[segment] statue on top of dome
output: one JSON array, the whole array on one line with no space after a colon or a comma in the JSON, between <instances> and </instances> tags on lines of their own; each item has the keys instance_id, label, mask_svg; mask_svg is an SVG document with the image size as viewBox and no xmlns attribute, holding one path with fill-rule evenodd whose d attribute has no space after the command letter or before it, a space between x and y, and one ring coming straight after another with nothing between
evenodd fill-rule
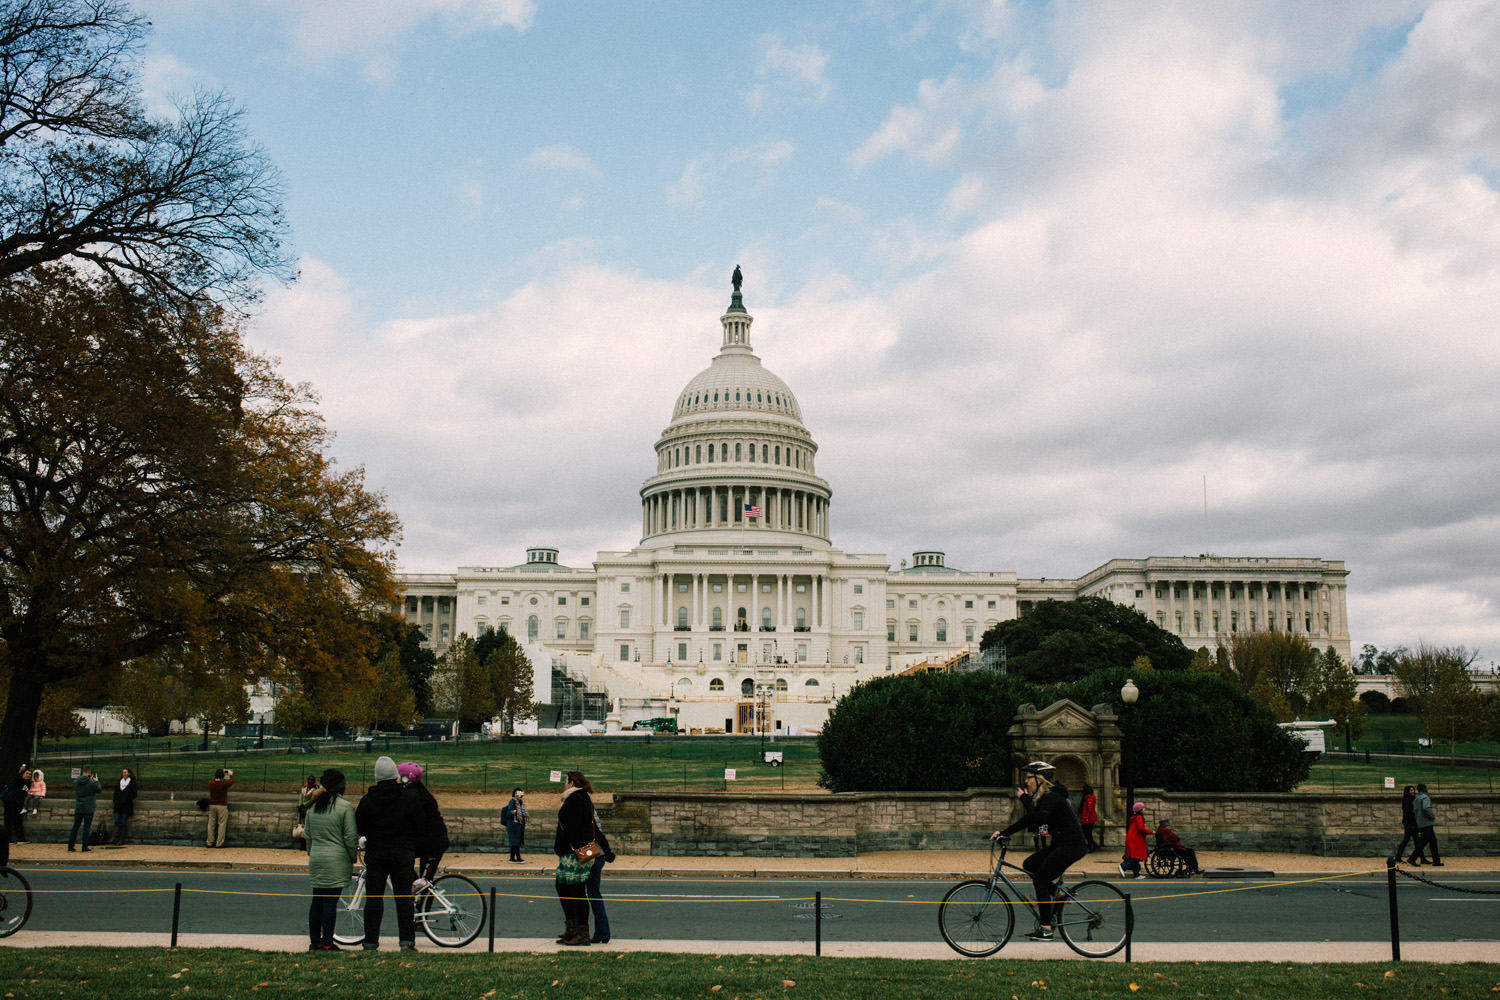
<instances>
[{"instance_id":1,"label":"statue on top of dome","mask_svg":"<svg viewBox=\"0 0 1500 1000\"><path fill-rule=\"evenodd\" d=\"M740 266L737 264L733 272L731 280L734 292L737 294L741 292L743 277Z\"/></svg>"}]
</instances>

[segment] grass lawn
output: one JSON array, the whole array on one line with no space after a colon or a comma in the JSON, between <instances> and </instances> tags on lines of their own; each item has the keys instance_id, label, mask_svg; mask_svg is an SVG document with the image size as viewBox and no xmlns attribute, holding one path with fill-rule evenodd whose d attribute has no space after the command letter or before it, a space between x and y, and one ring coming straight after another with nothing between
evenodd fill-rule
<instances>
[{"instance_id":1,"label":"grass lawn","mask_svg":"<svg viewBox=\"0 0 1500 1000\"><path fill-rule=\"evenodd\" d=\"M1500 788L1500 768L1450 767L1437 758L1430 762L1389 761L1382 763L1377 759L1371 763L1322 760L1313 764L1309 779L1297 787L1297 792L1378 792L1384 789L1384 777L1394 777L1397 792L1407 784L1425 783L1431 793L1454 792L1492 792Z\"/></svg>"},{"instance_id":2,"label":"grass lawn","mask_svg":"<svg viewBox=\"0 0 1500 1000\"><path fill-rule=\"evenodd\" d=\"M784 753L784 767L759 763L760 741L706 737L652 738L621 737L517 742L486 741L392 743L388 752L383 741L371 744L372 752L344 749L321 752L313 742L314 753L151 753L166 741L107 742L83 738L63 744L71 760L47 765L63 777L72 764L89 762L107 776L122 766L132 766L146 791L203 790L216 767L232 767L242 790L295 790L306 776L332 766L344 770L354 788L368 786L376 757L387 752L398 761L414 760L423 766L428 784L435 792L507 792L516 785L533 790L548 787L553 770L581 769L600 791L654 790L718 791L727 790L816 790L820 766L816 742L809 738L767 742L766 747ZM725 780L725 768L736 770L735 780ZM220 741L238 747L248 741Z\"/></svg>"},{"instance_id":3,"label":"grass lawn","mask_svg":"<svg viewBox=\"0 0 1500 1000\"><path fill-rule=\"evenodd\" d=\"M1229 997L1249 995L1306 998L1362 997L1366 1000L1430 1000L1438 996L1478 997L1500 992L1500 964L1437 965L1424 963L1325 965L1036 961L938 961L648 954L417 955L371 954L276 955L238 950L167 950L82 947L14 950L5 964L6 997L120 1000L197 997L302 1000L307 997L391 997L514 1000L529 997L624 997L651 1000L746 1000L782 997L816 1000L871 997L883 1000L1025 997Z\"/></svg>"},{"instance_id":4,"label":"grass lawn","mask_svg":"<svg viewBox=\"0 0 1500 1000\"><path fill-rule=\"evenodd\" d=\"M1453 753L1463 756L1493 757L1500 767L1500 745L1492 741L1458 742L1452 746L1438 732L1438 744L1430 748L1419 747L1418 742L1423 735L1420 719L1408 714L1372 714L1367 716L1365 734L1353 743L1354 750L1375 753L1403 753L1437 757L1443 757ZM1342 750L1344 746L1343 735L1330 733L1328 739L1329 749Z\"/></svg>"}]
</instances>

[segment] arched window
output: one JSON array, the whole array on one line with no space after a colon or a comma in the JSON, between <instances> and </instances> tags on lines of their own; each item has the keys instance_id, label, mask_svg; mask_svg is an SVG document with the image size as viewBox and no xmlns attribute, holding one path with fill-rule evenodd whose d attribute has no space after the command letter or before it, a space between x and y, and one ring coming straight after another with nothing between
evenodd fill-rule
<instances>
[{"instance_id":1,"label":"arched window","mask_svg":"<svg viewBox=\"0 0 1500 1000\"><path fill-rule=\"evenodd\" d=\"M703 460L702 448L701 444L696 446L696 457L695 459L696 463L701 464Z\"/></svg>"},{"instance_id":2,"label":"arched window","mask_svg":"<svg viewBox=\"0 0 1500 1000\"><path fill-rule=\"evenodd\" d=\"M567 621L564 619L559 619L556 623L555 634L557 639L565 639L567 636Z\"/></svg>"},{"instance_id":3,"label":"arched window","mask_svg":"<svg viewBox=\"0 0 1500 1000\"><path fill-rule=\"evenodd\" d=\"M534 640L538 637L538 621L537 616L533 615L528 617L527 626L527 634L529 639Z\"/></svg>"},{"instance_id":4,"label":"arched window","mask_svg":"<svg viewBox=\"0 0 1500 1000\"><path fill-rule=\"evenodd\" d=\"M775 463L779 465L781 462L781 450L780 446L776 446L774 454L775 454Z\"/></svg>"},{"instance_id":5,"label":"arched window","mask_svg":"<svg viewBox=\"0 0 1500 1000\"><path fill-rule=\"evenodd\" d=\"M677 625L679 629L686 629L688 626L688 611L686 607L679 607L677 614Z\"/></svg>"},{"instance_id":6,"label":"arched window","mask_svg":"<svg viewBox=\"0 0 1500 1000\"><path fill-rule=\"evenodd\" d=\"M708 450L708 461L711 463L715 461L715 445L711 443Z\"/></svg>"},{"instance_id":7,"label":"arched window","mask_svg":"<svg viewBox=\"0 0 1500 1000\"><path fill-rule=\"evenodd\" d=\"M709 690L712 692L722 692L725 686L722 678L713 678L709 684Z\"/></svg>"},{"instance_id":8,"label":"arched window","mask_svg":"<svg viewBox=\"0 0 1500 1000\"><path fill-rule=\"evenodd\" d=\"M796 627L800 630L806 628L806 610L803 608L798 608L796 612Z\"/></svg>"},{"instance_id":9,"label":"arched window","mask_svg":"<svg viewBox=\"0 0 1500 1000\"><path fill-rule=\"evenodd\" d=\"M745 607L740 607L737 611L737 629L742 631L748 629L747 613Z\"/></svg>"},{"instance_id":10,"label":"arched window","mask_svg":"<svg viewBox=\"0 0 1500 1000\"><path fill-rule=\"evenodd\" d=\"M722 618L723 612L721 608L715 607L712 614L712 623L715 629L722 629Z\"/></svg>"},{"instance_id":11,"label":"arched window","mask_svg":"<svg viewBox=\"0 0 1500 1000\"><path fill-rule=\"evenodd\" d=\"M936 624L936 642L947 642L947 623L945 618L938 618Z\"/></svg>"},{"instance_id":12,"label":"arched window","mask_svg":"<svg viewBox=\"0 0 1500 1000\"><path fill-rule=\"evenodd\" d=\"M753 696L754 692L754 687L752 679L746 677L740 684L742 695L748 697Z\"/></svg>"},{"instance_id":13,"label":"arched window","mask_svg":"<svg viewBox=\"0 0 1500 1000\"><path fill-rule=\"evenodd\" d=\"M748 447L748 460L753 463L755 460L755 447L753 443L750 443Z\"/></svg>"},{"instance_id":14,"label":"arched window","mask_svg":"<svg viewBox=\"0 0 1500 1000\"><path fill-rule=\"evenodd\" d=\"M689 689L692 685L691 679L687 677L681 677L677 682L677 687L681 689Z\"/></svg>"},{"instance_id":15,"label":"arched window","mask_svg":"<svg viewBox=\"0 0 1500 1000\"><path fill-rule=\"evenodd\" d=\"M765 444L762 444L761 449L761 462L768 462L769 446Z\"/></svg>"},{"instance_id":16,"label":"arched window","mask_svg":"<svg viewBox=\"0 0 1500 1000\"><path fill-rule=\"evenodd\" d=\"M767 607L762 609L762 627L768 630L771 626L771 609Z\"/></svg>"},{"instance_id":17,"label":"arched window","mask_svg":"<svg viewBox=\"0 0 1500 1000\"><path fill-rule=\"evenodd\" d=\"M783 678L777 678L775 682L775 686L778 693L785 693L788 689L788 682Z\"/></svg>"},{"instance_id":18,"label":"arched window","mask_svg":"<svg viewBox=\"0 0 1500 1000\"><path fill-rule=\"evenodd\" d=\"M740 443L736 443L735 450L735 460L740 462L742 454L742 446Z\"/></svg>"},{"instance_id":19,"label":"arched window","mask_svg":"<svg viewBox=\"0 0 1500 1000\"><path fill-rule=\"evenodd\" d=\"M819 682L817 678L808 678L805 683L805 687L810 688L814 688L819 687Z\"/></svg>"}]
</instances>

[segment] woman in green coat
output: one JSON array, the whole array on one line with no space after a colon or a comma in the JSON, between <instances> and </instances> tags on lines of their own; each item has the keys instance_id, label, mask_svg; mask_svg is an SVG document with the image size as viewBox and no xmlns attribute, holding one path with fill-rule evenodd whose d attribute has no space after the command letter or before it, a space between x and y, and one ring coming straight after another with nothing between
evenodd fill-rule
<instances>
[{"instance_id":1,"label":"woman in green coat","mask_svg":"<svg viewBox=\"0 0 1500 1000\"><path fill-rule=\"evenodd\" d=\"M329 767L322 775L320 794L313 799L304 822L304 832L308 847L310 878L313 894L309 912L310 951L340 950L332 941L338 900L344 888L350 883L358 850L358 838L354 808L343 796L347 781L341 771Z\"/></svg>"}]
</instances>

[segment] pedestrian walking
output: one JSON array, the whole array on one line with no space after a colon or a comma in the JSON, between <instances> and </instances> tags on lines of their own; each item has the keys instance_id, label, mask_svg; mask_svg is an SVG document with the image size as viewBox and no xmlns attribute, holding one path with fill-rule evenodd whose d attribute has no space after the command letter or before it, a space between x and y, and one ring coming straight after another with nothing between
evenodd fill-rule
<instances>
[{"instance_id":1,"label":"pedestrian walking","mask_svg":"<svg viewBox=\"0 0 1500 1000\"><path fill-rule=\"evenodd\" d=\"M21 764L13 779L6 783L0 795L3 800L3 816L7 843L14 842L20 844L27 844L24 826L25 805L32 781L32 772L27 764Z\"/></svg>"},{"instance_id":2,"label":"pedestrian walking","mask_svg":"<svg viewBox=\"0 0 1500 1000\"><path fill-rule=\"evenodd\" d=\"M356 823L359 835L365 838L366 889L364 950L377 951L384 911L385 883L390 882L396 915L398 942L400 950L415 950L415 928L412 889L415 848L419 830L419 816L416 795L400 783L396 762L388 756L379 756L374 767L375 784L368 789L356 808Z\"/></svg>"},{"instance_id":3,"label":"pedestrian walking","mask_svg":"<svg viewBox=\"0 0 1500 1000\"><path fill-rule=\"evenodd\" d=\"M315 789L309 799L309 808L304 820L310 879L313 895L309 910L310 951L340 951L333 939L339 897L352 879L353 866L357 858L359 837L355 808L344 796L346 778L340 769L328 768L321 775L321 787Z\"/></svg>"},{"instance_id":4,"label":"pedestrian walking","mask_svg":"<svg viewBox=\"0 0 1500 1000\"><path fill-rule=\"evenodd\" d=\"M1419 783L1417 787L1417 793L1413 801L1413 809L1417 833L1416 847L1412 856L1420 863L1423 848L1426 848L1428 856L1427 863L1433 866L1443 866L1440 856L1435 834L1435 812L1425 784Z\"/></svg>"},{"instance_id":5,"label":"pedestrian walking","mask_svg":"<svg viewBox=\"0 0 1500 1000\"><path fill-rule=\"evenodd\" d=\"M228 793L236 781L233 771L227 768L216 769L215 776L208 784L209 802L207 813L207 826L205 846L211 848L224 848L229 816Z\"/></svg>"},{"instance_id":6,"label":"pedestrian walking","mask_svg":"<svg viewBox=\"0 0 1500 1000\"><path fill-rule=\"evenodd\" d=\"M1132 808L1132 813L1127 823L1125 835L1125 854L1119 866L1121 877L1144 878L1141 866L1149 854L1146 837L1147 829L1143 815L1144 803L1136 801Z\"/></svg>"},{"instance_id":7,"label":"pedestrian walking","mask_svg":"<svg viewBox=\"0 0 1500 1000\"><path fill-rule=\"evenodd\" d=\"M117 787L113 790L114 833L111 843L116 846L123 845L133 813L135 800L138 794L138 784L132 770L123 767Z\"/></svg>"},{"instance_id":8,"label":"pedestrian walking","mask_svg":"<svg viewBox=\"0 0 1500 1000\"><path fill-rule=\"evenodd\" d=\"M84 765L80 770L79 776L73 780L75 798L74 819L68 842L67 850L72 853L79 838L80 828L82 832L82 852L90 852L89 841L96 805L96 797L102 790L102 785L95 779L90 765Z\"/></svg>"},{"instance_id":9,"label":"pedestrian walking","mask_svg":"<svg viewBox=\"0 0 1500 1000\"><path fill-rule=\"evenodd\" d=\"M591 943L608 943L611 938L610 924L602 897L601 882L604 865L615 862L615 855L612 851L595 808L593 812L594 840L603 853L592 861L589 875L585 883L585 892L594 920L594 931L591 939Z\"/></svg>"},{"instance_id":10,"label":"pedestrian walking","mask_svg":"<svg viewBox=\"0 0 1500 1000\"><path fill-rule=\"evenodd\" d=\"M513 790L511 801L501 810L501 822L506 831L510 854L509 863L525 863L520 853L524 840L525 827L528 819L528 811L524 802L524 790L518 787Z\"/></svg>"},{"instance_id":11,"label":"pedestrian walking","mask_svg":"<svg viewBox=\"0 0 1500 1000\"><path fill-rule=\"evenodd\" d=\"M1098 850L1100 845L1094 840L1094 830L1098 821L1097 808L1097 797L1091 785L1085 783L1082 788L1082 797L1078 816L1086 841L1087 851L1092 852Z\"/></svg>"},{"instance_id":12,"label":"pedestrian walking","mask_svg":"<svg viewBox=\"0 0 1500 1000\"><path fill-rule=\"evenodd\" d=\"M40 804L46 795L47 789L42 768L33 769L30 788L24 806L32 816L37 816Z\"/></svg>"},{"instance_id":13,"label":"pedestrian walking","mask_svg":"<svg viewBox=\"0 0 1500 1000\"><path fill-rule=\"evenodd\" d=\"M398 765L399 778L417 798L418 830L414 846L417 859L417 879L414 883L414 892L420 892L434 879L441 859L451 844L438 802L423 782L423 769L413 761Z\"/></svg>"},{"instance_id":14,"label":"pedestrian walking","mask_svg":"<svg viewBox=\"0 0 1500 1000\"><path fill-rule=\"evenodd\" d=\"M1418 835L1414 807L1416 788L1412 785L1408 785L1403 788L1401 805L1403 837L1394 855L1398 859L1404 856L1409 842L1414 850L1408 860L1410 864L1422 864L1421 850L1422 844Z\"/></svg>"},{"instance_id":15,"label":"pedestrian walking","mask_svg":"<svg viewBox=\"0 0 1500 1000\"><path fill-rule=\"evenodd\" d=\"M574 770L567 773L554 841L554 852L558 859L555 875L555 888L565 917L566 929L556 943L566 945L586 945L592 944L588 926L590 909L585 897L585 884L592 870L593 851L598 849L593 837L593 807L590 795L593 788L581 772ZM580 851L592 855L585 859L579 856Z\"/></svg>"}]
</instances>

